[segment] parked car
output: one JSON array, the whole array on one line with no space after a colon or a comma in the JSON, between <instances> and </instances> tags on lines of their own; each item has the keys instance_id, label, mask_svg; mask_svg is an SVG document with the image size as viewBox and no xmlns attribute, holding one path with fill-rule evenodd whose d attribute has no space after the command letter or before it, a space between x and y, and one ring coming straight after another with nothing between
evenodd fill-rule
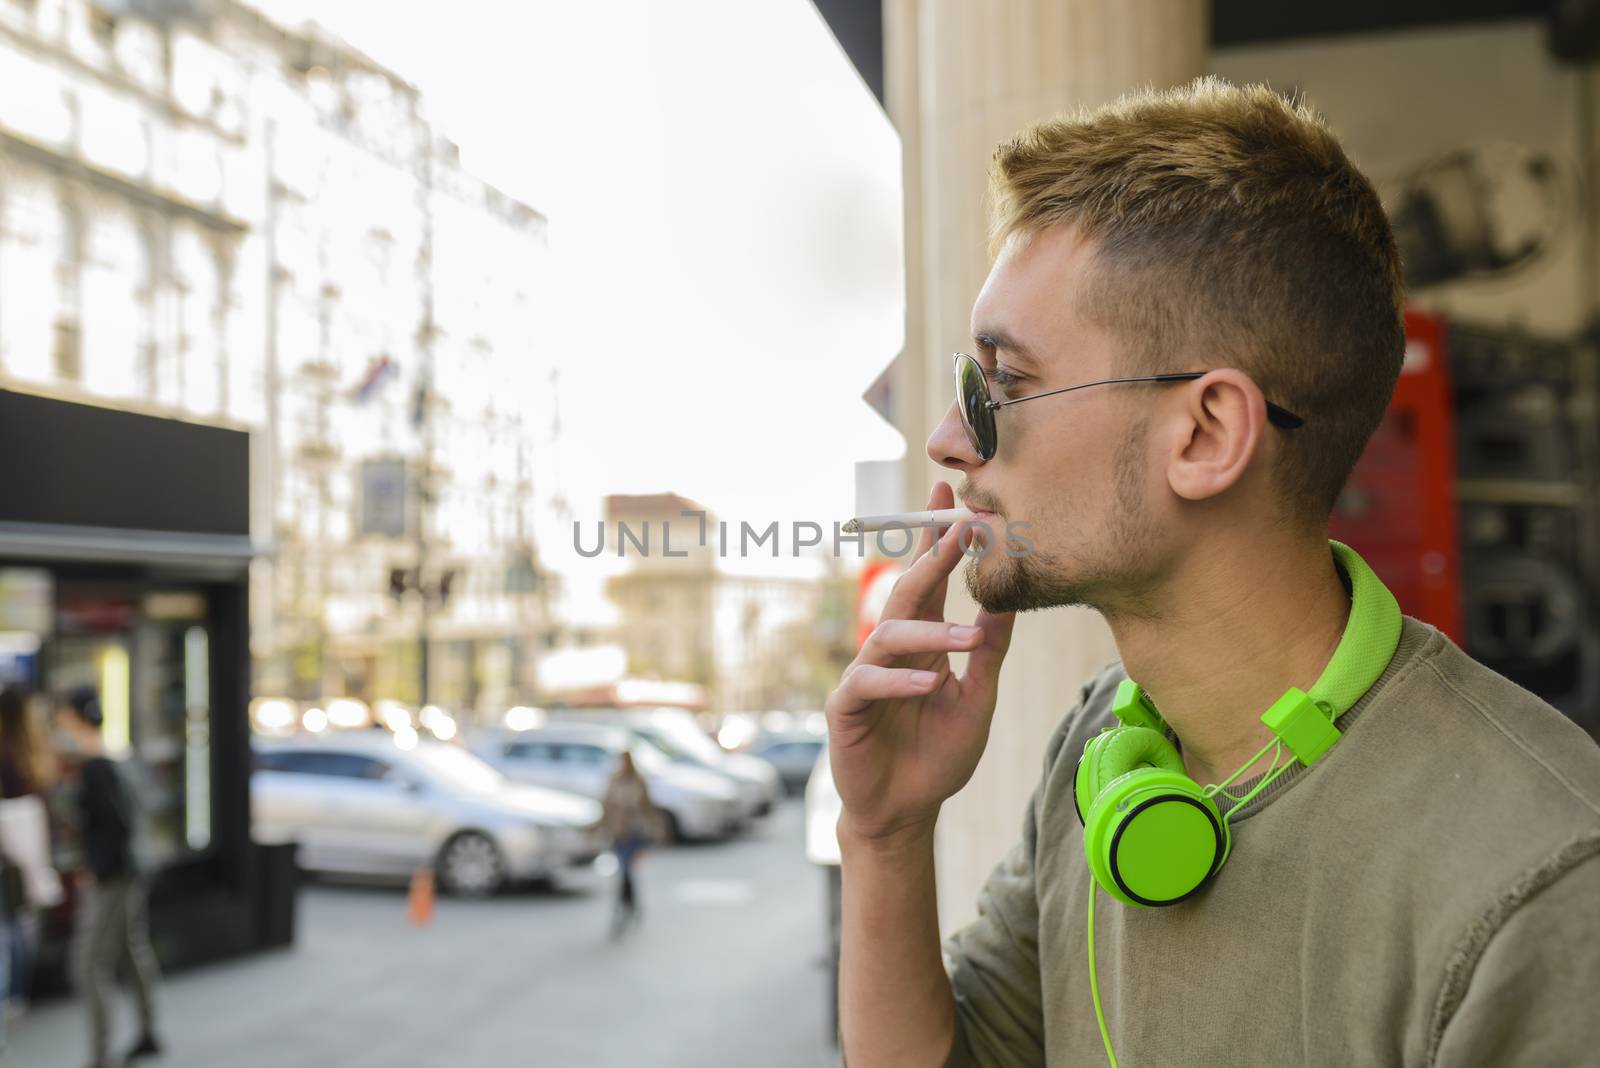
<instances>
[{"instance_id":1,"label":"parked car","mask_svg":"<svg viewBox=\"0 0 1600 1068\"><path fill-rule=\"evenodd\" d=\"M826 747L826 739L813 733L764 736L750 750L751 756L767 761L776 769L786 793L796 795L803 793L819 755Z\"/></svg>"},{"instance_id":2,"label":"parked car","mask_svg":"<svg viewBox=\"0 0 1600 1068\"><path fill-rule=\"evenodd\" d=\"M736 787L745 820L767 815L782 795L782 785L776 770L768 763L748 755L725 751L703 730L689 712L672 708L573 712L563 716L588 722L609 722L623 725L649 743L676 765L702 769L724 778Z\"/></svg>"},{"instance_id":3,"label":"parked car","mask_svg":"<svg viewBox=\"0 0 1600 1068\"><path fill-rule=\"evenodd\" d=\"M592 798L515 783L461 747L420 738L411 749L401 749L388 731L368 731L297 740L255 740L256 765L252 780L252 813L257 841L298 840L301 866L309 870L378 876L409 875L420 867L433 867L443 890L464 895L487 895L512 881L547 878L592 861L606 846L597 825L602 809Z\"/></svg>"},{"instance_id":4,"label":"parked car","mask_svg":"<svg viewBox=\"0 0 1600 1068\"><path fill-rule=\"evenodd\" d=\"M569 791L596 799L602 798L623 750L631 753L637 770L645 777L653 802L665 811L673 840L721 838L737 831L743 822L737 792L727 779L696 767L676 764L627 729L613 724L552 722L545 726L520 732L501 730L480 731L472 743L475 752L513 779Z\"/></svg>"}]
</instances>

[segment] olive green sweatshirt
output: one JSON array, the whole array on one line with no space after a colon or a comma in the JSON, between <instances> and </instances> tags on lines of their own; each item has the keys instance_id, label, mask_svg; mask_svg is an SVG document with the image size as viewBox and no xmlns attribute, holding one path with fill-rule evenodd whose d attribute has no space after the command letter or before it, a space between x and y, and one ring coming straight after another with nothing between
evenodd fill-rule
<instances>
[{"instance_id":1,"label":"olive green sweatshirt","mask_svg":"<svg viewBox=\"0 0 1600 1068\"><path fill-rule=\"evenodd\" d=\"M1100 993L1115 1053L1123 1068L1230 1065L1600 1066L1600 749L1583 731L1532 694L1474 661L1435 628L1406 616L1397 651L1381 679L1337 721L1344 738L1310 769L1297 765L1232 817L1233 853L1211 884L1179 906L1133 909L1096 890L1095 937ZM949 1066L1095 1065L1108 1063L1093 1009L1086 949L1086 910L1091 884L1073 799L1074 767L1087 739L1113 721L1109 705L1124 670L1114 663L1091 680L1048 743L1042 778L1023 819L1021 838L991 874L979 898L979 917L944 943L959 1023Z\"/></svg>"}]
</instances>

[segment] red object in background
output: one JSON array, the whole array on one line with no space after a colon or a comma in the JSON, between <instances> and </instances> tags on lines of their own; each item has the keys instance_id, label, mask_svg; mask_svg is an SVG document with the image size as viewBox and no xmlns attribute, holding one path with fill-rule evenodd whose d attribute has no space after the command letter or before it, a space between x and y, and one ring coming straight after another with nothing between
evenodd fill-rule
<instances>
[{"instance_id":1,"label":"red object in background","mask_svg":"<svg viewBox=\"0 0 1600 1068\"><path fill-rule=\"evenodd\" d=\"M857 623L856 648L859 650L878 622L890 591L903 569L896 560L877 559L869 562L864 566L858 578L857 601Z\"/></svg>"},{"instance_id":2,"label":"red object in background","mask_svg":"<svg viewBox=\"0 0 1600 1068\"><path fill-rule=\"evenodd\" d=\"M1444 320L1434 314L1406 311L1406 357L1389 409L1356 465L1333 512L1330 535L1357 550L1392 591L1405 613L1436 626L1459 645L1464 641L1456 490L1455 441L1452 393L1446 361Z\"/></svg>"}]
</instances>

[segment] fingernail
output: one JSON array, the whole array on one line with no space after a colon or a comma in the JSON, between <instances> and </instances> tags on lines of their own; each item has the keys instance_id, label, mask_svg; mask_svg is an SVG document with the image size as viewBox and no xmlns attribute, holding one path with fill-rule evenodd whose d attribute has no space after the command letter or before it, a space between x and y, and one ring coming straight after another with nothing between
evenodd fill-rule
<instances>
[{"instance_id":1,"label":"fingernail","mask_svg":"<svg viewBox=\"0 0 1600 1068\"><path fill-rule=\"evenodd\" d=\"M928 686L933 684L937 680L938 676L935 672L923 670L912 671L911 678L914 684L920 686Z\"/></svg>"},{"instance_id":2,"label":"fingernail","mask_svg":"<svg viewBox=\"0 0 1600 1068\"><path fill-rule=\"evenodd\" d=\"M979 627L970 625L950 625L949 632L952 637L961 640L966 640L971 638L979 633Z\"/></svg>"}]
</instances>

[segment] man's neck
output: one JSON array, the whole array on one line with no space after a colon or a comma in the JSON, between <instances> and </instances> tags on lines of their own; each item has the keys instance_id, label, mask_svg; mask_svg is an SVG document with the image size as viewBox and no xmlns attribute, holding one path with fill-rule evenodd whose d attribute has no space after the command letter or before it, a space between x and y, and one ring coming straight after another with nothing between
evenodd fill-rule
<instances>
[{"instance_id":1,"label":"man's neck","mask_svg":"<svg viewBox=\"0 0 1600 1068\"><path fill-rule=\"evenodd\" d=\"M1151 699L1179 739L1187 773L1201 783L1217 783L1235 772L1273 737L1259 718L1291 685L1309 691L1331 659L1348 621L1350 600L1326 542L1301 541L1264 551L1258 546L1245 557L1237 547L1221 546L1188 554L1163 591L1164 612L1156 618L1120 619L1107 615L1125 668ZM1268 768L1265 760L1245 774L1248 778Z\"/></svg>"}]
</instances>

